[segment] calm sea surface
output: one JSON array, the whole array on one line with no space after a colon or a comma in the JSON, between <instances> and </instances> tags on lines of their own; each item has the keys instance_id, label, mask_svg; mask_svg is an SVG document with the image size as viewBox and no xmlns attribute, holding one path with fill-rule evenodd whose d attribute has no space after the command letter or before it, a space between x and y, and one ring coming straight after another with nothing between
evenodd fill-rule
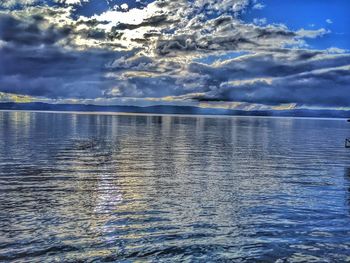
<instances>
[{"instance_id":1,"label":"calm sea surface","mask_svg":"<svg viewBox=\"0 0 350 263\"><path fill-rule=\"evenodd\" d=\"M16 112L0 112L0 261L27 262L150 262L313 262L350 262L350 149L344 149L344 138L350 136L350 125L343 120L237 117L219 117L215 118L171 116L94 115Z\"/></svg>"}]
</instances>

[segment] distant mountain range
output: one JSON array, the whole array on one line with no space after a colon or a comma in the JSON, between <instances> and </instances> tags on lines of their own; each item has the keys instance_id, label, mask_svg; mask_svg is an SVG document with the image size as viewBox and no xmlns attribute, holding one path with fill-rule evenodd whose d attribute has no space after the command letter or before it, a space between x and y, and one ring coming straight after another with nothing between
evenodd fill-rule
<instances>
[{"instance_id":1,"label":"distant mountain range","mask_svg":"<svg viewBox=\"0 0 350 263\"><path fill-rule=\"evenodd\" d=\"M16 110L39 111L73 111L96 112L109 112L132 113L170 114L183 114L206 115L214 115L259 116L274 116L297 117L316 117L339 118L350 118L350 111L340 110L317 110L305 109L283 110L257 110L251 111L237 110L223 109L203 108L191 106L170 106L164 105L143 107L135 106L104 106L96 105L74 104L50 104L38 102L28 103L22 103L6 102L4 103L0 103L0 110Z\"/></svg>"}]
</instances>

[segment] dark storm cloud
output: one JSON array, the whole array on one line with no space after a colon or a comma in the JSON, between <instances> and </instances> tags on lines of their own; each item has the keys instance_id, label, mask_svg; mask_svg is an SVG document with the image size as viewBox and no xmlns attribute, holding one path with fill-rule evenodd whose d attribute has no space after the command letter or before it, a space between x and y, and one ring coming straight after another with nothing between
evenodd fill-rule
<instances>
[{"instance_id":1,"label":"dark storm cloud","mask_svg":"<svg viewBox=\"0 0 350 263\"><path fill-rule=\"evenodd\" d=\"M228 61L222 63L218 66L212 66L199 63L191 63L189 66L189 71L192 72L215 76L218 81L223 82L236 79L240 80L245 79L267 77L278 77L296 74L324 68L336 67L350 65L350 55L326 55L311 51L290 51L286 54L263 53L255 55L248 55L241 58ZM305 57L310 57L310 59L305 59Z\"/></svg>"},{"instance_id":2,"label":"dark storm cloud","mask_svg":"<svg viewBox=\"0 0 350 263\"><path fill-rule=\"evenodd\" d=\"M93 50L89 51L68 51L51 45L43 48L29 46L25 47L12 44L0 49L0 91L35 96L40 96L50 98L94 98L103 96L104 90L108 89L114 85L109 79L104 76L107 72L105 65L112 57L116 57L120 56L114 52Z\"/></svg>"},{"instance_id":3,"label":"dark storm cloud","mask_svg":"<svg viewBox=\"0 0 350 263\"><path fill-rule=\"evenodd\" d=\"M346 107L350 105L350 97L343 94L349 94L350 88L348 84L350 81L350 68L344 69L330 70L321 74L313 73L308 73L300 75L276 79L269 83L265 81L259 81L249 84L236 85L228 84L222 84L218 90L208 96L198 97L199 101L229 101L255 103L270 105L276 105L290 103L294 103L309 106L319 106Z\"/></svg>"},{"instance_id":4,"label":"dark storm cloud","mask_svg":"<svg viewBox=\"0 0 350 263\"><path fill-rule=\"evenodd\" d=\"M209 91L205 91L206 94L193 98L200 101L224 101L257 103L271 105L275 105L287 103L294 103L312 106L325 106L346 107L350 105L350 97L344 95L350 92L350 55L334 56L330 56L318 55L319 57L313 60L300 60L300 54L294 54L295 59L291 60L281 57L276 57L264 55L257 57L249 57L240 61L224 64L217 67L213 67L195 64L191 65L191 71L196 72L200 72L209 76L215 76L215 78L209 78L208 86L215 86L216 88ZM304 51L304 56L308 51Z\"/></svg>"},{"instance_id":5,"label":"dark storm cloud","mask_svg":"<svg viewBox=\"0 0 350 263\"><path fill-rule=\"evenodd\" d=\"M44 30L40 29L39 25L44 22L44 18L38 15L30 16L27 21L22 21L10 15L0 13L0 39L6 42L12 43L16 45L29 45L34 46L42 44L49 45L53 44L58 41L68 36L71 31L69 27L56 28L51 26Z\"/></svg>"},{"instance_id":6,"label":"dark storm cloud","mask_svg":"<svg viewBox=\"0 0 350 263\"><path fill-rule=\"evenodd\" d=\"M120 23L117 25L115 27L116 30L124 30L128 29L131 30L136 29L142 27L158 27L166 25L173 24L179 21L180 20L175 21L171 20L168 20L168 16L164 14L159 14L161 15L156 15L146 19L141 23L136 25L132 24Z\"/></svg>"}]
</instances>

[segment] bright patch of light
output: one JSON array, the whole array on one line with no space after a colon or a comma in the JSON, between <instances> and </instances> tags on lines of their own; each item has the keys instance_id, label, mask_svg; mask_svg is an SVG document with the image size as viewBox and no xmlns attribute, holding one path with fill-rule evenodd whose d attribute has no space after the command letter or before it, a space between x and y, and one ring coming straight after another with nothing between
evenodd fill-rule
<instances>
[{"instance_id":1,"label":"bright patch of light","mask_svg":"<svg viewBox=\"0 0 350 263\"><path fill-rule=\"evenodd\" d=\"M81 5L83 2L87 2L90 0L56 0L56 2L61 3L63 3L69 5L79 5L77 4Z\"/></svg>"},{"instance_id":2,"label":"bright patch of light","mask_svg":"<svg viewBox=\"0 0 350 263\"><path fill-rule=\"evenodd\" d=\"M103 13L102 14L93 16L92 19L95 19L102 22L104 21L108 21L110 23L106 25L100 25L106 29L111 29L111 28L119 23L135 25L141 24L144 20L153 16L158 11L160 11L159 7L152 3L153 4L149 4L146 8L142 9L135 8L131 9L127 12L123 11L110 10ZM120 6L123 10L128 9L128 4L124 4Z\"/></svg>"},{"instance_id":3,"label":"bright patch of light","mask_svg":"<svg viewBox=\"0 0 350 263\"><path fill-rule=\"evenodd\" d=\"M128 10L128 4L125 3L120 6L122 10Z\"/></svg>"}]
</instances>

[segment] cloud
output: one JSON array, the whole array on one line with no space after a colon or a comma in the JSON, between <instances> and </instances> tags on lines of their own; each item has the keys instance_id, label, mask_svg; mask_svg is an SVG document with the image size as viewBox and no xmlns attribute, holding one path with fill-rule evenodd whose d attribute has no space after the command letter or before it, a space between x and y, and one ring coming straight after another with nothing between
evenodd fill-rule
<instances>
[{"instance_id":1,"label":"cloud","mask_svg":"<svg viewBox=\"0 0 350 263\"><path fill-rule=\"evenodd\" d=\"M128 8L128 4L125 3L120 6L122 10L128 10L129 6Z\"/></svg>"},{"instance_id":2,"label":"cloud","mask_svg":"<svg viewBox=\"0 0 350 263\"><path fill-rule=\"evenodd\" d=\"M297 36L301 38L316 38L321 37L329 33L330 33L330 31L323 28L316 30L311 30L301 29L296 32Z\"/></svg>"},{"instance_id":3,"label":"cloud","mask_svg":"<svg viewBox=\"0 0 350 263\"><path fill-rule=\"evenodd\" d=\"M331 47L327 49L326 48L326 52L327 52L331 54L343 54L348 52L348 50L343 49L335 47Z\"/></svg>"},{"instance_id":4,"label":"cloud","mask_svg":"<svg viewBox=\"0 0 350 263\"><path fill-rule=\"evenodd\" d=\"M217 67L202 66L199 70L198 65L194 65L192 70L204 72L211 76L220 76L220 80L215 82L211 79L210 84L215 85L216 88L206 92L206 95L194 98L201 101L230 101L235 102L258 103L269 105L276 105L290 103L300 104L310 106L322 106L344 107L350 105L350 99L343 95L350 92L350 55L338 55L310 54L308 60L300 59L306 55L298 53L287 56L259 55L261 56L248 56L236 63L226 63L215 66ZM237 80L241 75L246 78ZM227 74L231 71L231 75Z\"/></svg>"},{"instance_id":5,"label":"cloud","mask_svg":"<svg viewBox=\"0 0 350 263\"><path fill-rule=\"evenodd\" d=\"M152 76L144 76L140 74L130 75L123 79L124 83L123 88L118 90L118 96L132 96L150 98L156 98L175 101L180 99L187 100L196 100L201 102L235 102L277 106L281 104L294 104L312 106L322 106L344 107L349 105L350 101L344 94L350 91L349 82L350 56L327 54L318 51L298 50L285 50L285 52L244 55L240 57L226 61L214 63L210 65L194 62L184 67L179 63L180 70L175 74L166 73L166 77L160 72L154 71ZM150 58L134 59L130 61L123 58L114 63L115 69L133 69L139 72L145 72L151 68L156 69L161 67L159 63ZM132 83L132 89L126 88Z\"/></svg>"},{"instance_id":6,"label":"cloud","mask_svg":"<svg viewBox=\"0 0 350 263\"><path fill-rule=\"evenodd\" d=\"M68 27L57 28L49 26L50 25L45 26L45 20L42 16L36 15L29 17L26 21L18 19L10 15L0 13L0 39L4 42L11 44L25 46L48 45L53 44L66 37L70 34L70 28ZM44 27L46 28L41 28L41 26Z\"/></svg>"},{"instance_id":7,"label":"cloud","mask_svg":"<svg viewBox=\"0 0 350 263\"><path fill-rule=\"evenodd\" d=\"M257 3L253 5L253 9L261 10L261 9L265 8L265 5L264 5L260 3Z\"/></svg>"},{"instance_id":8,"label":"cloud","mask_svg":"<svg viewBox=\"0 0 350 263\"><path fill-rule=\"evenodd\" d=\"M22 8L30 6L38 5L42 5L46 3L51 1L39 0L6 0L0 2L0 7L6 8L10 8L11 9L16 7L18 8ZM67 5L81 5L90 1L91 0L52 0L53 3L55 3Z\"/></svg>"},{"instance_id":9,"label":"cloud","mask_svg":"<svg viewBox=\"0 0 350 263\"><path fill-rule=\"evenodd\" d=\"M267 23L267 19L265 18L259 18L261 19L254 18L253 21L254 24L261 26L265 25Z\"/></svg>"},{"instance_id":10,"label":"cloud","mask_svg":"<svg viewBox=\"0 0 350 263\"><path fill-rule=\"evenodd\" d=\"M333 21L331 19L327 19L326 22L329 24L333 24Z\"/></svg>"},{"instance_id":11,"label":"cloud","mask_svg":"<svg viewBox=\"0 0 350 263\"><path fill-rule=\"evenodd\" d=\"M18 5L24 6L28 6L36 4L40 2L40 0L8 0L4 1L1 1L0 3L0 7L7 8L12 8Z\"/></svg>"},{"instance_id":12,"label":"cloud","mask_svg":"<svg viewBox=\"0 0 350 263\"><path fill-rule=\"evenodd\" d=\"M323 28L293 30L282 24L268 24L266 19L255 19L252 24L241 20L241 14L249 8L260 9L264 6L256 1L240 0L217 0L181 1L159 0L137 5L124 4L97 11L91 15L80 11L92 3L88 1L55 0L48 6L47 1L33 0L12 0L1 4L0 19L0 92L50 99L107 102L135 102L200 103L209 105L215 102L237 107L277 107L288 105L348 106L350 102L344 95L349 93L349 71L350 59L347 51L334 46L324 50L310 50L307 40L324 37L332 32ZM241 55L231 57L233 53ZM200 63L207 60L211 63Z\"/></svg>"},{"instance_id":13,"label":"cloud","mask_svg":"<svg viewBox=\"0 0 350 263\"><path fill-rule=\"evenodd\" d=\"M117 57L118 54L106 51L75 51L63 50L53 45L42 48L34 45L19 46L15 44L12 44L0 49L0 91L5 92L26 95L44 97L52 99L61 98L95 98L103 96L104 90L115 85L109 79L104 77L106 71L105 64L109 61L111 57Z\"/></svg>"},{"instance_id":14,"label":"cloud","mask_svg":"<svg viewBox=\"0 0 350 263\"><path fill-rule=\"evenodd\" d=\"M229 83L225 83L221 84L220 88L215 97L222 98L231 101L239 101L251 103L260 103L274 105L289 103L293 103L311 106L329 106L340 107L350 105L350 99L343 95L350 91L349 86L345 84L350 82L349 74L350 72L350 67L330 69L324 72L311 72L294 75L281 78L276 78L271 81L255 81L240 85L233 85Z\"/></svg>"}]
</instances>

